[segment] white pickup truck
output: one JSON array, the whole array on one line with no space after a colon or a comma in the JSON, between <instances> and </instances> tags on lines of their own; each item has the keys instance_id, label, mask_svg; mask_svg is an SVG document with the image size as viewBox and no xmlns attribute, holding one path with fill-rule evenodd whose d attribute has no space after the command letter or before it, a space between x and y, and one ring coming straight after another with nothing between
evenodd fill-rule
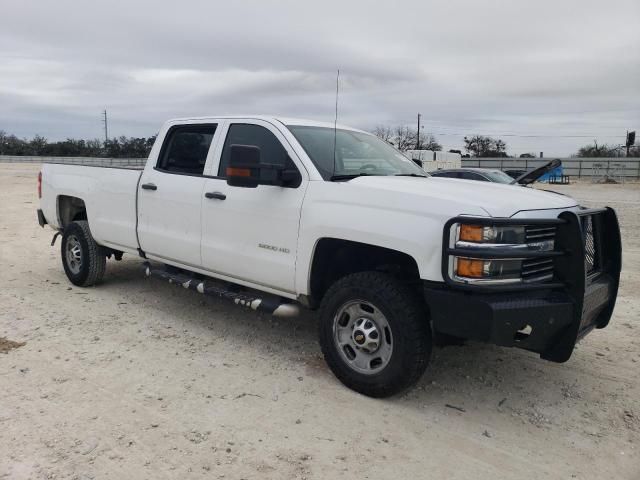
<instances>
[{"instance_id":1,"label":"white pickup truck","mask_svg":"<svg viewBox=\"0 0 640 480\"><path fill-rule=\"evenodd\" d=\"M276 315L295 315L301 306L319 310L319 340L325 358L333 373L347 386L368 396L389 396L415 383L427 366L434 339L468 339L527 349L557 363L568 360L577 341L592 329L606 327L615 304L621 265L621 243L617 217L611 208L585 209L569 196L513 186L444 178L431 178L405 156L371 134L351 128L310 121L254 116L194 118L168 121L161 130L144 169L44 164L39 179L40 206L37 219L62 234L62 264L71 283L81 286L95 285L103 278L107 258L121 259L124 252L141 257L147 275L157 276L197 292L229 299L237 304Z\"/></svg>"}]
</instances>

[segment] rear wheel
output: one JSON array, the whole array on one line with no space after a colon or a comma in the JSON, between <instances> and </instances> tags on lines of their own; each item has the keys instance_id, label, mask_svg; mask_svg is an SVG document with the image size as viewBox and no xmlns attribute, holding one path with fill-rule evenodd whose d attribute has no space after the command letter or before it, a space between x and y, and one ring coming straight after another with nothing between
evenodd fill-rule
<instances>
[{"instance_id":1,"label":"rear wheel","mask_svg":"<svg viewBox=\"0 0 640 480\"><path fill-rule=\"evenodd\" d=\"M65 227L61 244L61 253L63 266L66 274L70 281L75 285L84 287L93 285L101 281L105 271L106 265L106 254L104 248L96 243L91 234L89 227L88 222L84 220L72 222Z\"/></svg>"},{"instance_id":2,"label":"rear wheel","mask_svg":"<svg viewBox=\"0 0 640 480\"><path fill-rule=\"evenodd\" d=\"M425 308L418 295L411 289L390 275L377 272L362 272L349 275L337 281L323 297L320 316L320 343L326 362L339 380L351 389L372 397L386 397L402 391L416 382L427 367L432 347L431 332Z\"/></svg>"}]
</instances>

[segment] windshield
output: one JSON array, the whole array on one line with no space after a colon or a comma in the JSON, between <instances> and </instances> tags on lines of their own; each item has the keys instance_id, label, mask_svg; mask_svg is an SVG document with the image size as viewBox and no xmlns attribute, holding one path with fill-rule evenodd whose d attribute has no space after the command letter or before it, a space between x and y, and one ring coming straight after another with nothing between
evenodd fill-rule
<instances>
[{"instance_id":1,"label":"windshield","mask_svg":"<svg viewBox=\"0 0 640 480\"><path fill-rule=\"evenodd\" d=\"M490 178L492 182L511 184L514 179L507 174L501 171L496 170L487 171L483 172L486 176Z\"/></svg>"},{"instance_id":2,"label":"windshield","mask_svg":"<svg viewBox=\"0 0 640 480\"><path fill-rule=\"evenodd\" d=\"M364 175L384 176L389 175L404 175L427 176L423 170L402 154L382 140L372 135L354 131L321 127L289 125L289 129L304 149L322 176L325 180L344 179ZM335 136L335 170L334 167L334 134Z\"/></svg>"}]
</instances>

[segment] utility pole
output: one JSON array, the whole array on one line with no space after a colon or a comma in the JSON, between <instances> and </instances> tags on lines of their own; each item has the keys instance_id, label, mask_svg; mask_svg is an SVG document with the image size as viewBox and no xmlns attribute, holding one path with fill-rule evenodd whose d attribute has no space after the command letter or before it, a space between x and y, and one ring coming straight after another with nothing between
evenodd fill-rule
<instances>
[{"instance_id":1,"label":"utility pole","mask_svg":"<svg viewBox=\"0 0 640 480\"><path fill-rule=\"evenodd\" d=\"M105 135L105 144L107 143L108 139L108 124L107 113L106 108L103 112L104 133Z\"/></svg>"},{"instance_id":2,"label":"utility pole","mask_svg":"<svg viewBox=\"0 0 640 480\"><path fill-rule=\"evenodd\" d=\"M417 115L417 133L416 146L416 150L420 150L420 123L421 115L419 112Z\"/></svg>"},{"instance_id":3,"label":"utility pole","mask_svg":"<svg viewBox=\"0 0 640 480\"><path fill-rule=\"evenodd\" d=\"M629 132L627 129L626 134L626 139L625 143L626 147L626 156L627 158L629 157L630 147L629 136Z\"/></svg>"},{"instance_id":4,"label":"utility pole","mask_svg":"<svg viewBox=\"0 0 640 480\"><path fill-rule=\"evenodd\" d=\"M630 148L635 145L636 131L630 131L632 132L627 131L626 140L626 156L629 157L630 152Z\"/></svg>"}]
</instances>

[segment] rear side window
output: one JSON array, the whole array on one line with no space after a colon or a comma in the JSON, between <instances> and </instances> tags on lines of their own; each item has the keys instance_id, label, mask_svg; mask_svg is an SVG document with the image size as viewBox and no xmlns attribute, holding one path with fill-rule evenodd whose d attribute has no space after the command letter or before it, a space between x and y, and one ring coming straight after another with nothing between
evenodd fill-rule
<instances>
[{"instance_id":1,"label":"rear side window","mask_svg":"<svg viewBox=\"0 0 640 480\"><path fill-rule=\"evenodd\" d=\"M289 157L287 152L281 143L273 133L262 126L249 124L232 124L229 128L222 152L219 169L218 176L223 178L226 177L226 169L229 163L230 149L230 145L247 145L260 147L261 152L261 162L266 163L280 165L288 169L296 169L295 165ZM276 184L277 174L276 170L262 169L260 183L268 185L271 184Z\"/></svg>"},{"instance_id":2,"label":"rear side window","mask_svg":"<svg viewBox=\"0 0 640 480\"><path fill-rule=\"evenodd\" d=\"M182 174L201 175L203 174L207 156L217 125L206 124L208 125L190 125L174 127L170 130L166 138L157 164L157 168L163 171Z\"/></svg>"}]
</instances>

